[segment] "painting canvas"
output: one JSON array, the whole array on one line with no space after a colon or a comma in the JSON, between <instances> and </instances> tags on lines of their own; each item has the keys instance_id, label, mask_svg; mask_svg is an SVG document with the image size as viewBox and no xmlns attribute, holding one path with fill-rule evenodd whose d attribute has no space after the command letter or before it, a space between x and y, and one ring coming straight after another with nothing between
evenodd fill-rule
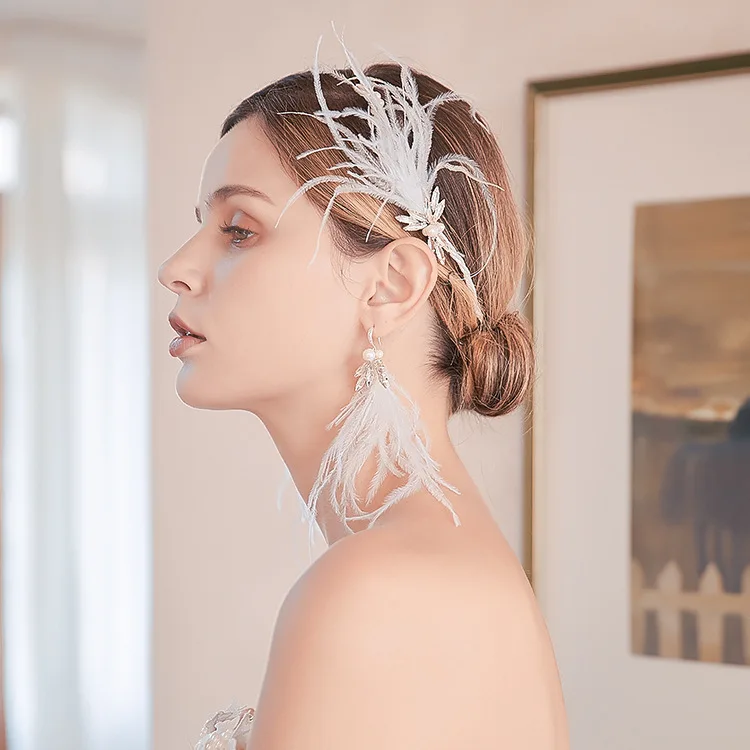
<instances>
[{"instance_id":1,"label":"painting canvas","mask_svg":"<svg viewBox=\"0 0 750 750\"><path fill-rule=\"evenodd\" d=\"M750 666L750 195L727 198L636 206L634 218L632 424L632 650L638 654Z\"/></svg>"}]
</instances>

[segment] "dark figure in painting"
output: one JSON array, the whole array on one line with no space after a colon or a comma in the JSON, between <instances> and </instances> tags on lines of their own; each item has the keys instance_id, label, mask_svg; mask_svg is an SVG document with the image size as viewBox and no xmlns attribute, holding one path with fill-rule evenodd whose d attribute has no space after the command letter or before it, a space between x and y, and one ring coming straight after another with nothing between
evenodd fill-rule
<instances>
[{"instance_id":1,"label":"dark figure in painting","mask_svg":"<svg viewBox=\"0 0 750 750\"><path fill-rule=\"evenodd\" d=\"M740 592L742 574L746 566L750 566L750 398L744 403L729 426L726 441L710 443L687 443L679 447L665 468L661 492L661 512L665 522L671 524L692 523L695 539L698 564L697 573L699 577L709 562L714 561L721 572L725 592Z\"/></svg>"}]
</instances>

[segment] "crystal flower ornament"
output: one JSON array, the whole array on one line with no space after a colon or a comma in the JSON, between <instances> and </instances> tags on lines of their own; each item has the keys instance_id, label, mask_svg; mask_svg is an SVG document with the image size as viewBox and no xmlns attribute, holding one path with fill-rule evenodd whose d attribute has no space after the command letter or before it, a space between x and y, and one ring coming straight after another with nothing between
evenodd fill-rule
<instances>
[{"instance_id":1,"label":"crystal flower ornament","mask_svg":"<svg viewBox=\"0 0 750 750\"><path fill-rule=\"evenodd\" d=\"M254 717L254 709L248 706L238 707L233 703L229 708L218 712L204 724L198 741L193 750L244 750L251 729L251 725ZM223 728L219 726L229 724Z\"/></svg>"}]
</instances>

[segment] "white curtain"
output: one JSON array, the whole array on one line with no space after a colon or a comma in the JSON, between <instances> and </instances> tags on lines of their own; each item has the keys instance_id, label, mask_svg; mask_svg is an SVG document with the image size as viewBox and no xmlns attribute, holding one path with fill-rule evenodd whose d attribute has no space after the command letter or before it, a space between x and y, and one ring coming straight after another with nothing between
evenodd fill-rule
<instances>
[{"instance_id":1,"label":"white curtain","mask_svg":"<svg viewBox=\"0 0 750 750\"><path fill-rule=\"evenodd\" d=\"M150 741L150 620L151 616L148 388L148 282L145 240L145 142L141 92L141 49L138 44L28 27L0 31L0 93L8 120L0 133L13 134L15 168L7 170L4 200L4 259L0 272L1 334L4 375L2 552L4 674L9 750L146 750Z\"/></svg>"}]
</instances>

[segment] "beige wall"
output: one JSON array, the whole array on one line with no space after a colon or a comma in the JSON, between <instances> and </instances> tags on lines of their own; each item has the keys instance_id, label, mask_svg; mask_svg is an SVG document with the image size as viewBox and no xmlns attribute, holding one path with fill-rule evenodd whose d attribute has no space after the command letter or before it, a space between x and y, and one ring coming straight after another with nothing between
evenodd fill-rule
<instances>
[{"instance_id":1,"label":"beige wall","mask_svg":"<svg viewBox=\"0 0 750 750\"><path fill-rule=\"evenodd\" d=\"M232 105L268 81L310 64L318 35L325 32L324 61L340 62L329 23L345 28L347 43L363 62L378 56L377 44L408 59L474 99L495 127L521 194L523 187L523 95L526 80L738 50L750 44L747 0L692 0L607 2L586 0L490 3L466 0L459 5L421 0L360 4L333 1L270 3L268 8L240 1L150 0L147 28L150 135L150 247L152 271L194 231L192 213L202 161L214 141L222 119ZM168 356L166 346L171 337L166 318L175 298L155 284L153 301L154 609L154 748L162 749L191 746L207 716L235 699L253 704L257 698L276 611L286 591L308 563L305 531L298 521L296 502L289 494L280 513L275 499L283 468L273 445L255 418L241 413L200 412L184 406L175 395L174 382L179 363ZM500 523L517 551L521 553L522 507L522 422L518 416L487 423L463 420L455 424L455 434Z\"/></svg>"}]
</instances>

